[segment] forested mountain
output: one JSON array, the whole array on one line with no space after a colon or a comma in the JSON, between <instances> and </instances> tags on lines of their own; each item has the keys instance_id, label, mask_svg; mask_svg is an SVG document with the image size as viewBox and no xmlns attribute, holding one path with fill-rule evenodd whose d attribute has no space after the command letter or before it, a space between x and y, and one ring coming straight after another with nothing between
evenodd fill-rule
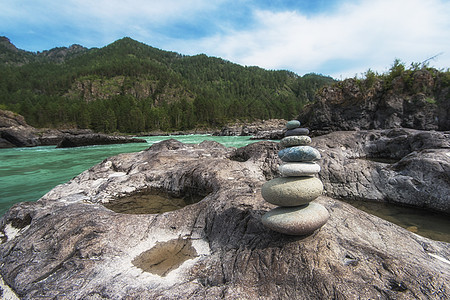
<instances>
[{"instance_id":1,"label":"forested mountain","mask_svg":"<svg viewBox=\"0 0 450 300\"><path fill-rule=\"evenodd\" d=\"M318 89L333 82L332 78L315 74L300 76L288 71L270 71L255 67L244 67L225 60L204 55L186 56L157 49L128 38L124 38L102 48L87 49L78 45L36 53L19 50L4 37L0 41L0 108L11 110L23 115L28 123L36 127L68 127L91 128L97 131L139 132L157 130L185 130L197 127L216 127L231 121L276 118L290 119L296 116L305 104L312 101Z\"/></svg>"}]
</instances>

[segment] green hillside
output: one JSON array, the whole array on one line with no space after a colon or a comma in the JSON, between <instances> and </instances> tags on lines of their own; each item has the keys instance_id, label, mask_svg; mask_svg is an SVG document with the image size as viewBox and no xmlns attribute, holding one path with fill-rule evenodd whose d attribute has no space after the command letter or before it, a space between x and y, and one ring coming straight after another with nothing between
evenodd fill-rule
<instances>
[{"instance_id":1,"label":"green hillside","mask_svg":"<svg viewBox=\"0 0 450 300\"><path fill-rule=\"evenodd\" d=\"M197 127L217 127L231 121L277 118L289 119L295 117L306 103L311 102L318 89L333 82L332 78L314 74L300 76L288 71L270 71L255 67L244 67L225 60L204 55L186 56L157 49L126 37L102 48L87 49L77 45L66 48L58 48L38 53L27 52L18 49L3 37L0 41L0 108L11 110L23 115L28 123L36 127L68 127L91 128L97 131L139 132L157 130L185 130Z\"/></svg>"}]
</instances>

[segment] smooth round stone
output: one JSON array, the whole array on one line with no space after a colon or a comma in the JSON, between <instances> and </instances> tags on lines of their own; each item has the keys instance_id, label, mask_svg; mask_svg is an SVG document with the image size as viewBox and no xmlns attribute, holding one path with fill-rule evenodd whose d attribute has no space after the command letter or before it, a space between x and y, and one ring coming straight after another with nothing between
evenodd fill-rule
<instances>
[{"instance_id":1,"label":"smooth round stone","mask_svg":"<svg viewBox=\"0 0 450 300\"><path fill-rule=\"evenodd\" d=\"M300 122L297 120L292 120L288 122L287 121L286 128L288 129L292 129L300 127Z\"/></svg>"},{"instance_id":2,"label":"smooth round stone","mask_svg":"<svg viewBox=\"0 0 450 300\"><path fill-rule=\"evenodd\" d=\"M261 192L262 197L269 203L280 206L297 206L307 204L322 194L323 190L323 184L317 177L279 177L266 182L263 184Z\"/></svg>"},{"instance_id":3,"label":"smooth round stone","mask_svg":"<svg viewBox=\"0 0 450 300\"><path fill-rule=\"evenodd\" d=\"M290 136L282 138L280 142L280 145L285 148L288 147L304 145L307 145L311 143L311 139L309 136L303 135L305 136Z\"/></svg>"},{"instance_id":4,"label":"smooth round stone","mask_svg":"<svg viewBox=\"0 0 450 300\"><path fill-rule=\"evenodd\" d=\"M272 210L263 215L261 220L264 226L278 232L289 235L307 235L312 233L326 223L329 218L329 214L326 208L320 204L312 202L307 205L298 207L279 207Z\"/></svg>"},{"instance_id":5,"label":"smooth round stone","mask_svg":"<svg viewBox=\"0 0 450 300\"><path fill-rule=\"evenodd\" d=\"M309 176L314 175L320 172L320 167L318 164L311 162L299 162L297 163L287 163L279 165L278 169L282 176L287 177L305 176Z\"/></svg>"},{"instance_id":6,"label":"smooth round stone","mask_svg":"<svg viewBox=\"0 0 450 300\"><path fill-rule=\"evenodd\" d=\"M309 130L306 128L293 128L295 129L290 129L285 132L285 137L290 136L295 136L295 135L299 136L303 135L307 135L309 134Z\"/></svg>"},{"instance_id":7,"label":"smooth round stone","mask_svg":"<svg viewBox=\"0 0 450 300\"><path fill-rule=\"evenodd\" d=\"M321 159L321 157L320 152L316 149L312 147L308 146L293 146L295 147L290 147L283 149L278 152L278 155L281 160L285 162L296 162L313 161Z\"/></svg>"}]
</instances>

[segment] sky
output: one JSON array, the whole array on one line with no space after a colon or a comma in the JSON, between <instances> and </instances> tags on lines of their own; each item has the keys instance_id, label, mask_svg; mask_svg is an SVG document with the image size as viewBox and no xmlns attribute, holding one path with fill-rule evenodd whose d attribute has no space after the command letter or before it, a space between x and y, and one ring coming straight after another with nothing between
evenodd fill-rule
<instances>
[{"instance_id":1,"label":"sky","mask_svg":"<svg viewBox=\"0 0 450 300\"><path fill-rule=\"evenodd\" d=\"M222 58L238 64L276 70L289 70L301 75L314 72L340 79L357 76L361 78L368 69L381 73L388 71L396 58L408 65L428 60L429 65L441 69L450 68L450 0L240 0L64 0L0 0L0 36L7 36L16 47L33 52L79 44L89 48L105 46L123 37L129 37L154 47L187 55L203 54Z\"/></svg>"}]
</instances>

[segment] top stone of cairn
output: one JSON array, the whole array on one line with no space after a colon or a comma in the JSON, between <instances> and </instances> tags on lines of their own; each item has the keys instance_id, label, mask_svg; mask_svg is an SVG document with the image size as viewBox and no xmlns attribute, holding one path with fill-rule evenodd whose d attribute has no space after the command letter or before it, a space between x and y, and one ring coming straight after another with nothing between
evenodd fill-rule
<instances>
[{"instance_id":1,"label":"top stone of cairn","mask_svg":"<svg viewBox=\"0 0 450 300\"><path fill-rule=\"evenodd\" d=\"M300 122L297 120L292 120L288 122L287 121L286 128L289 129L294 129L300 127Z\"/></svg>"}]
</instances>

